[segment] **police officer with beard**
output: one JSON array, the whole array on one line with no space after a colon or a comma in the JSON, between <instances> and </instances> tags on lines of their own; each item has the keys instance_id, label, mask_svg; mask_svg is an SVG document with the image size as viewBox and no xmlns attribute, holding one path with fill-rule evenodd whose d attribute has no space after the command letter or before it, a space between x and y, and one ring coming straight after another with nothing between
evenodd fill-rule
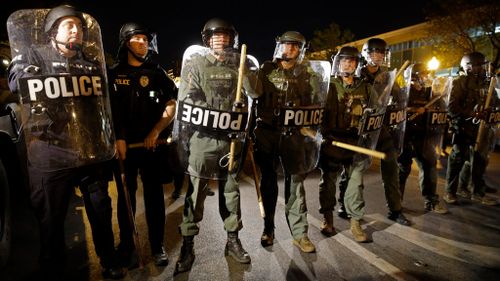
<instances>
[{"instance_id":1,"label":"police officer with beard","mask_svg":"<svg viewBox=\"0 0 500 281\"><path fill-rule=\"evenodd\" d=\"M464 73L454 80L449 102L448 114L451 119L451 129L453 130L452 149L448 159L448 164L446 178L447 183L444 201L450 204L457 204L457 193L461 193L463 197L470 197L472 201L485 205L493 206L498 204L497 201L485 195L485 186L482 180L483 175L486 169L487 159L474 149L479 127L479 122L474 122L478 119L485 119L488 113L483 108L486 98L486 89L488 89L489 82L486 75L487 62L484 55L479 52L472 52L462 57L460 65ZM471 162L472 194L465 189L458 191L459 176L465 161ZM492 107L498 104L498 99L493 94L491 102Z\"/></svg>"},{"instance_id":2,"label":"police officer with beard","mask_svg":"<svg viewBox=\"0 0 500 281\"><path fill-rule=\"evenodd\" d=\"M447 214L447 209L439 204L439 198L436 192L437 182L436 157L433 157L435 153L425 151L428 147L424 146L426 135L426 123L428 115L425 115L425 105L431 100L431 87L425 83L428 78L428 72L423 64L419 63L412 66L411 83L408 106L408 111L409 117L416 113L420 114L412 120L407 120L403 150L398 158L399 170L399 181L401 197L403 197L406 181L411 171L412 159L415 158L419 168L421 193L424 198L424 206L425 210L441 214Z\"/></svg>"},{"instance_id":3,"label":"police officer with beard","mask_svg":"<svg viewBox=\"0 0 500 281\"><path fill-rule=\"evenodd\" d=\"M112 214L111 200L108 194L108 181L112 178L103 171L108 171L107 166L114 153L111 125L106 89L103 57L100 62L91 60L86 57L83 41L89 34L86 17L73 7L64 5L53 8L46 14L43 29L49 40L48 44L41 46L31 46L27 53L16 55L10 67L9 84L11 92L21 94L23 106L30 105L30 115L25 128L28 156L28 165L32 204L38 221L41 244L39 261L43 274L42 278L49 280L64 280L65 247L64 223L73 188L79 186L85 205L85 209L91 226L94 245L101 264L104 269L103 274L105 278L121 279L124 275L123 271L116 262L111 220ZM27 94L25 83L35 82L50 78L50 81L66 81L66 90L73 86L72 96L45 97L42 90L34 97ZM77 86L69 82L76 79L84 80ZM90 83L94 86L90 89L81 87Z\"/></svg>"},{"instance_id":4,"label":"police officer with beard","mask_svg":"<svg viewBox=\"0 0 500 281\"><path fill-rule=\"evenodd\" d=\"M156 35L142 25L134 22L129 22L122 26L119 37L120 43L117 58L117 63L109 70L109 78L113 85L111 94L117 142L117 148L120 160L124 162L125 178L129 193L133 211L135 214L136 206L137 177L139 173L143 184L143 193L148 233L151 251L155 265L164 267L168 262L168 257L164 247L165 208L163 184L163 175L170 172L167 167L167 147L158 143L158 139L165 139L169 136L166 129L173 119L176 107L174 85L165 72L158 64L152 61L151 57L156 50ZM129 222L123 189L118 187L118 219L120 227L120 243L118 249L124 266L131 268L138 266L135 257L132 233L133 229ZM143 144L137 148L128 148L129 144Z\"/></svg>"}]
</instances>

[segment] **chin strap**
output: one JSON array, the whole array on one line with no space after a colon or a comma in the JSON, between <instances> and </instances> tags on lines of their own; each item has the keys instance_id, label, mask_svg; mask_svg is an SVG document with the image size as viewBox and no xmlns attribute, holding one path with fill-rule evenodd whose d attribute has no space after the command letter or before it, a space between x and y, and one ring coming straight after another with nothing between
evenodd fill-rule
<instances>
[{"instance_id":1,"label":"chin strap","mask_svg":"<svg viewBox=\"0 0 500 281\"><path fill-rule=\"evenodd\" d=\"M64 45L65 48L71 51L81 51L82 49L82 44L75 43L71 42L66 42L58 41L54 38L51 38L51 39L55 44L56 42L56 48L61 52L62 52L61 47L60 49L59 45Z\"/></svg>"},{"instance_id":2,"label":"chin strap","mask_svg":"<svg viewBox=\"0 0 500 281\"><path fill-rule=\"evenodd\" d=\"M64 45L66 49L74 51L80 51L82 48L82 44L75 43L71 42L65 42L59 41L53 38L52 39L56 44L56 45L59 50L59 44Z\"/></svg>"}]
</instances>

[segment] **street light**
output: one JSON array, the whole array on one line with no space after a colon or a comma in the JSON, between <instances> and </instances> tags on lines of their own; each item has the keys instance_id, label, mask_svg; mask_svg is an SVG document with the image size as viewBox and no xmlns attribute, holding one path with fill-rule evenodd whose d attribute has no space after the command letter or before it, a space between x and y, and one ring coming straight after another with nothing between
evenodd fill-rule
<instances>
[{"instance_id":1,"label":"street light","mask_svg":"<svg viewBox=\"0 0 500 281\"><path fill-rule=\"evenodd\" d=\"M439 60L437 60L437 58L433 56L431 59L431 60L428 61L427 66L428 70L433 71L437 70L438 69L440 64Z\"/></svg>"}]
</instances>

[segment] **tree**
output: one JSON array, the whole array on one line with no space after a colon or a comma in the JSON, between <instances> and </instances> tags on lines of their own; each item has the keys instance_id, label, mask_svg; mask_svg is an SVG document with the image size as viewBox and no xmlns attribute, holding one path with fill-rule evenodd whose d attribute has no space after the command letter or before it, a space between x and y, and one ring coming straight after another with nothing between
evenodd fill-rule
<instances>
[{"instance_id":1,"label":"tree","mask_svg":"<svg viewBox=\"0 0 500 281\"><path fill-rule=\"evenodd\" d=\"M434 0L426 11L429 22L428 36L430 45L434 47L434 54L444 62L443 67L448 67L457 65L463 55L473 51L479 51L485 54L491 61L493 69L498 69L500 61L500 34L495 33L495 29L500 23L500 6L496 0L480 0L476 1L458 0Z\"/></svg>"},{"instance_id":2,"label":"tree","mask_svg":"<svg viewBox=\"0 0 500 281\"><path fill-rule=\"evenodd\" d=\"M315 59L330 60L331 56L336 52L336 47L341 45L347 42L350 42L354 40L355 35L348 29L343 30L338 24L332 22L327 28L320 30L314 31L313 35L313 39L311 41L311 50L314 52L310 54L310 57Z\"/></svg>"}]
</instances>

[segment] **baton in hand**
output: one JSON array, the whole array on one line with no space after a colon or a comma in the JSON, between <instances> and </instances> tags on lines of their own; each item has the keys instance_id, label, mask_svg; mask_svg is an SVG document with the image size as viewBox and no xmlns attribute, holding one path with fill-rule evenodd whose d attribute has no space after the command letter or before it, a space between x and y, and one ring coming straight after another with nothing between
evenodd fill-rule
<instances>
[{"instance_id":1,"label":"baton in hand","mask_svg":"<svg viewBox=\"0 0 500 281\"><path fill-rule=\"evenodd\" d=\"M168 144L172 143L172 139L173 138L169 137L165 139L157 139L156 144L157 145L170 145ZM144 143L142 142L137 142L139 143L134 143L127 145L127 148L140 148L144 147Z\"/></svg>"},{"instance_id":2,"label":"baton in hand","mask_svg":"<svg viewBox=\"0 0 500 281\"><path fill-rule=\"evenodd\" d=\"M386 154L385 153L374 150L369 149L362 147L353 145L346 143L336 141L332 141L332 145L340 147L345 149L364 154L375 157L380 159L384 159L386 158Z\"/></svg>"},{"instance_id":3,"label":"baton in hand","mask_svg":"<svg viewBox=\"0 0 500 281\"><path fill-rule=\"evenodd\" d=\"M236 90L235 105L240 101L242 85L244 70L246 59L246 52L247 46L243 43L241 47L240 62L238 76L238 78ZM232 140L231 141L230 148L229 161L228 172L232 172L235 167L234 163L234 159L236 147L236 140L234 139ZM238 108L235 109L238 110Z\"/></svg>"},{"instance_id":4,"label":"baton in hand","mask_svg":"<svg viewBox=\"0 0 500 281\"><path fill-rule=\"evenodd\" d=\"M260 212L262 218L265 218L265 211L262 199L260 187L260 181L259 176L254 159L253 152L254 152L253 147L253 143L250 139L248 148L249 146L248 152L250 159L253 171L255 185L257 196Z\"/></svg>"},{"instance_id":5,"label":"baton in hand","mask_svg":"<svg viewBox=\"0 0 500 281\"><path fill-rule=\"evenodd\" d=\"M429 107L439 100L444 96L444 94L434 97L433 99L423 106L424 109L428 109ZM417 116L421 114L417 112L408 117L408 121L411 121L417 117Z\"/></svg>"},{"instance_id":6,"label":"baton in hand","mask_svg":"<svg viewBox=\"0 0 500 281\"><path fill-rule=\"evenodd\" d=\"M494 90L495 90L496 78L497 77L493 76L491 78L489 87L484 107L484 110L488 109L490 106L491 101ZM483 134L484 134L486 128L486 124L485 120L481 120L477 135L475 144L474 149L474 151L478 151L480 142Z\"/></svg>"},{"instance_id":7,"label":"baton in hand","mask_svg":"<svg viewBox=\"0 0 500 281\"><path fill-rule=\"evenodd\" d=\"M132 229L134 246L135 246L138 258L139 266L142 269L144 265L141 253L142 253L140 243L138 231L131 203L130 196L126 183L124 163L122 159L118 158L119 165L122 184L125 201L129 220L130 225Z\"/></svg>"}]
</instances>

